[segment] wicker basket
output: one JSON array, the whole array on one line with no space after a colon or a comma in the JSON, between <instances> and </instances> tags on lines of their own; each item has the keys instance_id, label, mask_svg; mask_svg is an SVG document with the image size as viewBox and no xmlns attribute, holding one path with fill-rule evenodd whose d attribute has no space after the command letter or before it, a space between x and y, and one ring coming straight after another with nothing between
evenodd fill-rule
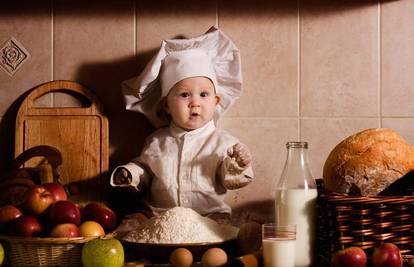
<instances>
[{"instance_id":1,"label":"wicker basket","mask_svg":"<svg viewBox=\"0 0 414 267\"><path fill-rule=\"evenodd\" d=\"M23 100L18 110L16 118L15 147L16 155L37 146L54 146L62 155L63 161L59 168L59 182L65 185L71 184L74 189L69 200L75 203L86 203L92 201L104 202L107 197L107 174L109 161L108 150L108 122L102 105L92 91L77 82L71 81L51 81L40 85L30 91ZM63 266L68 267L81 266L81 251L84 244L97 237L62 238L42 237L17 237L0 235L0 241L5 248L6 260L6 266L22 267L27 266ZM42 108L37 108L34 104L37 99L46 94L57 92L63 91L70 95L77 95L83 104L88 102L88 106L59 108L54 107ZM36 167L38 163L36 160L32 161L25 159L24 168ZM45 121L47 123L27 123L37 120ZM81 136L82 138L68 140L68 136L73 137ZM78 151L84 151L83 156L79 155ZM35 156L43 155L36 152ZM113 235L109 234L108 238ZM40 157L32 157L36 159Z\"/></svg>"},{"instance_id":2,"label":"wicker basket","mask_svg":"<svg viewBox=\"0 0 414 267\"><path fill-rule=\"evenodd\" d=\"M41 266L82 266L81 261L81 252L83 245L87 242L96 238L96 237L63 238L22 237L4 236L0 235L0 241L3 245L7 254L7 259L6 266L26 267Z\"/></svg>"},{"instance_id":3,"label":"wicker basket","mask_svg":"<svg viewBox=\"0 0 414 267\"><path fill-rule=\"evenodd\" d=\"M386 196L377 196L373 197L363 196L348 196L324 191L321 182L319 180L317 239L317 249L320 262L329 263L334 252L341 249L353 246L362 247L370 258L375 247L387 242L396 243L405 259L413 256L414 234L413 224L414 214L414 196L398 196L394 197Z\"/></svg>"}]
</instances>

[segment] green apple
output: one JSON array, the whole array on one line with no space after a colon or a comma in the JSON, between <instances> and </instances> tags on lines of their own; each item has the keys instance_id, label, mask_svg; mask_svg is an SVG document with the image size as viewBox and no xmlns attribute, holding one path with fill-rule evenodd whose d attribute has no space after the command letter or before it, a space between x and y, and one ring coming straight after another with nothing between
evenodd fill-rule
<instances>
[{"instance_id":1,"label":"green apple","mask_svg":"<svg viewBox=\"0 0 414 267\"><path fill-rule=\"evenodd\" d=\"M88 242L83 246L82 251L82 263L84 267L122 267L124 264L124 252L121 242L114 238L99 238Z\"/></svg>"},{"instance_id":2,"label":"green apple","mask_svg":"<svg viewBox=\"0 0 414 267\"><path fill-rule=\"evenodd\" d=\"M0 266L1 266L4 260L5 256L4 249L1 243L0 244Z\"/></svg>"}]
</instances>

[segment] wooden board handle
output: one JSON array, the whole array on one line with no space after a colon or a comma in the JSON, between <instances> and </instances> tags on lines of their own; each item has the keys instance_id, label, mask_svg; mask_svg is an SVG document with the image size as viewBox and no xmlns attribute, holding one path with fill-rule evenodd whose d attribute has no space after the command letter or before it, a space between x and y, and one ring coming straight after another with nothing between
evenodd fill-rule
<instances>
[{"instance_id":1,"label":"wooden board handle","mask_svg":"<svg viewBox=\"0 0 414 267\"><path fill-rule=\"evenodd\" d=\"M34 115L93 115L99 113L103 113L103 109L96 97L87 88L80 84L72 81L57 80L55 81L47 82L33 89L25 99L22 104L23 109L23 113ZM35 107L34 102L40 97L48 93L57 92L60 91L66 92L64 91L74 92L80 95L89 101L90 101L91 105L86 107L67 107L57 108L39 107Z\"/></svg>"},{"instance_id":2,"label":"wooden board handle","mask_svg":"<svg viewBox=\"0 0 414 267\"><path fill-rule=\"evenodd\" d=\"M108 171L109 159L108 120L98 99L93 93L83 86L75 82L69 81L52 81L36 87L28 93L22 102L17 113L16 120L15 147L15 156L33 147L41 145L48 145L56 148L60 151L63 158L62 165L58 168L60 176L58 181L65 185L78 181L81 194L75 197L77 201L100 200L104 199L108 183L106 175ZM35 100L45 94L58 91L62 91L84 97L91 105L87 107L35 107ZM39 158L34 158L24 164L26 168L39 166Z\"/></svg>"}]
</instances>

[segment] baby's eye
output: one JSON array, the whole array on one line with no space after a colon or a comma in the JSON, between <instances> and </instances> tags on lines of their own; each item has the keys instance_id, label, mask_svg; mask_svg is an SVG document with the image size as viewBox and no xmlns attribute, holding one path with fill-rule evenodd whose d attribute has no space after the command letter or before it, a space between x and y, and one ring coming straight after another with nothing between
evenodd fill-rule
<instances>
[{"instance_id":1,"label":"baby's eye","mask_svg":"<svg viewBox=\"0 0 414 267\"><path fill-rule=\"evenodd\" d=\"M187 92L182 92L178 95L181 97L182 97L186 98L190 96L191 95Z\"/></svg>"},{"instance_id":2,"label":"baby's eye","mask_svg":"<svg viewBox=\"0 0 414 267\"><path fill-rule=\"evenodd\" d=\"M208 97L209 95L209 93L207 92L201 92L200 95L202 97Z\"/></svg>"}]
</instances>

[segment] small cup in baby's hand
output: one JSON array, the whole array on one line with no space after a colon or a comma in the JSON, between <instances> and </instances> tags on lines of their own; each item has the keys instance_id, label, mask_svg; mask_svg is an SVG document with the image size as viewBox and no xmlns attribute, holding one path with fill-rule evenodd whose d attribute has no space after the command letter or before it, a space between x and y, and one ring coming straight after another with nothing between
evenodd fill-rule
<instances>
[{"instance_id":1,"label":"small cup in baby's hand","mask_svg":"<svg viewBox=\"0 0 414 267\"><path fill-rule=\"evenodd\" d=\"M114 177L114 184L117 185L126 185L131 184L132 180L132 176L131 173L125 168L121 167L115 172Z\"/></svg>"}]
</instances>

